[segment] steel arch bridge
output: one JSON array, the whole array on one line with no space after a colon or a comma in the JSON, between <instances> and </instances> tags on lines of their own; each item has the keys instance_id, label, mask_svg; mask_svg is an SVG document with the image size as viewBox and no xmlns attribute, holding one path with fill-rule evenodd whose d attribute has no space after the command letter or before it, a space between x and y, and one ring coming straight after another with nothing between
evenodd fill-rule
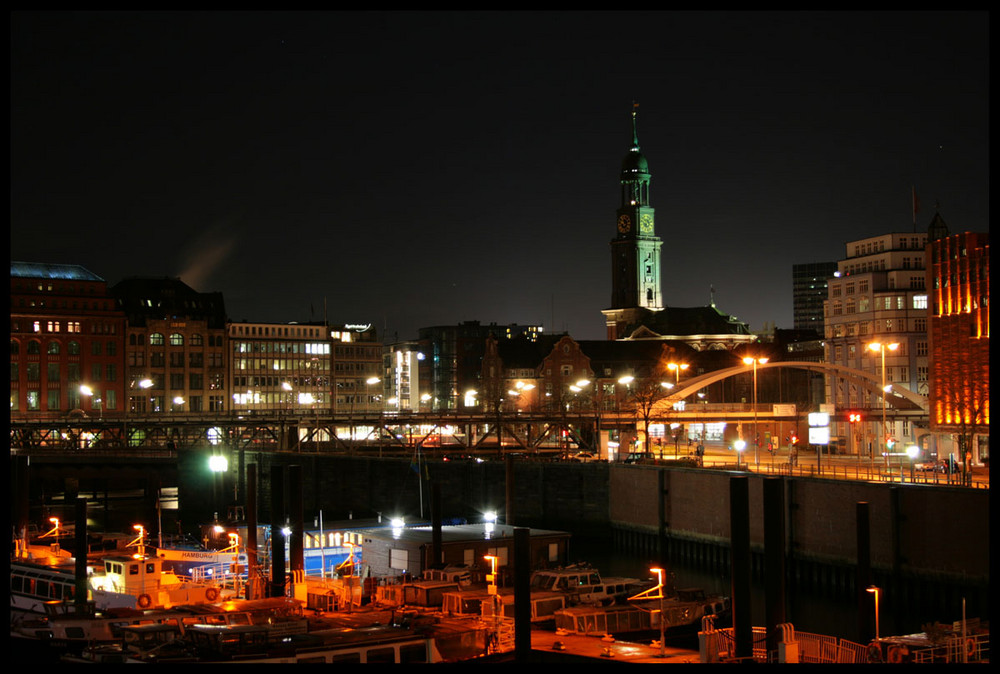
<instances>
[{"instance_id":1,"label":"steel arch bridge","mask_svg":"<svg viewBox=\"0 0 1000 674\"><path fill-rule=\"evenodd\" d=\"M790 369L802 369L827 374L834 374L859 387L879 395L883 395L881 378L857 369L828 363L805 361L782 361L778 362L757 363L757 370L781 368ZM731 377L745 374L752 371L753 365L742 365L711 372L688 379L657 404L657 408L670 407L690 396L695 394L704 387ZM897 410L919 410L925 413L929 412L929 402L927 397L913 392L894 383L890 395L886 395L886 403Z\"/></svg>"}]
</instances>

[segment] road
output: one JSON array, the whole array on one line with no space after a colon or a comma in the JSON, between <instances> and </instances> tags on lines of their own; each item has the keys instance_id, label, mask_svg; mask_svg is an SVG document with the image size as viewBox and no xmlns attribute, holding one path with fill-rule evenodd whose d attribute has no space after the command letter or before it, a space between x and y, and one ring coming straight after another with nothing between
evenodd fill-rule
<instances>
[{"instance_id":1,"label":"road","mask_svg":"<svg viewBox=\"0 0 1000 674\"><path fill-rule=\"evenodd\" d=\"M801 445L793 455L787 447L772 452L762 449L755 458L753 451L749 450L738 453L724 444L708 442L705 446L703 464L708 467L737 469L737 462L740 469L764 474L799 475L812 475L836 479L858 479L871 481L930 484L962 484L961 464L955 474L916 470L907 456L890 456L888 462L882 457L874 461L868 457L829 454L825 448L820 453L819 446ZM681 444L675 449L671 444L663 448L662 459L670 459L694 456L695 448ZM972 466L971 485L978 488L989 488L989 471L987 466Z\"/></svg>"}]
</instances>

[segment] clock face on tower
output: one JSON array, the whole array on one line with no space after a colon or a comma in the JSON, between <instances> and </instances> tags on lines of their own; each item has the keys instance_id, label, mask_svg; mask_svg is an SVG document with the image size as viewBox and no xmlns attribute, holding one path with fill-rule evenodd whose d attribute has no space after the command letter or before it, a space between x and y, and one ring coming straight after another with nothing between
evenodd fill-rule
<instances>
[{"instance_id":1,"label":"clock face on tower","mask_svg":"<svg viewBox=\"0 0 1000 674\"><path fill-rule=\"evenodd\" d=\"M644 234L652 234L654 230L654 220L652 215L648 214L643 214L640 219L640 231Z\"/></svg>"},{"instance_id":2,"label":"clock face on tower","mask_svg":"<svg viewBox=\"0 0 1000 674\"><path fill-rule=\"evenodd\" d=\"M618 219L618 231L623 234L629 232L631 228L631 221L630 216L622 214Z\"/></svg>"}]
</instances>

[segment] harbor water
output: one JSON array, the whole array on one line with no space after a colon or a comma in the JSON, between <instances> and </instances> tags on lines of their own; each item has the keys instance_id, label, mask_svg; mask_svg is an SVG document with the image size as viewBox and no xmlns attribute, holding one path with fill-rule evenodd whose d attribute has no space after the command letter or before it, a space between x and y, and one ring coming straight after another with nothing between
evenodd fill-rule
<instances>
[{"instance_id":1,"label":"harbor water","mask_svg":"<svg viewBox=\"0 0 1000 674\"><path fill-rule=\"evenodd\" d=\"M796 631L837 637L866 644L874 635L858 635L859 605L853 589L829 588L824 591L786 586L786 621L793 624ZM964 597L960 591L951 592L947 597L924 601L897 598L884 591L880 595L879 631L882 636L921 632L923 625L936 622L950 624L963 618L963 597L966 601L967 611L988 609L987 598L978 596ZM613 549L608 539L597 540L574 535L571 545L570 561L587 561L598 568L604 576L630 577L643 579L653 577L650 569L659 566L660 560L643 558L636 554ZM707 570L684 563L670 563L668 567L676 587L701 587L708 594L732 595L730 574ZM751 614L753 625L763 627L766 622L766 606L763 580L754 578L751 591ZM967 612L966 618L988 620L988 615ZM874 627L874 599L869 607L872 612L871 623Z\"/></svg>"}]
</instances>

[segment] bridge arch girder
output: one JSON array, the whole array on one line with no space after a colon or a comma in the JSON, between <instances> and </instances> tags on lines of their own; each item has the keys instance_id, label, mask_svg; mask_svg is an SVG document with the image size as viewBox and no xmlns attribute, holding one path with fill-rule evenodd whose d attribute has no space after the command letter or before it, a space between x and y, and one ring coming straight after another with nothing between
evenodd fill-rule
<instances>
[{"instance_id":1,"label":"bridge arch girder","mask_svg":"<svg viewBox=\"0 0 1000 674\"><path fill-rule=\"evenodd\" d=\"M882 395L881 379L864 371L835 364L804 361L785 361L779 362L758 363L757 370L780 368L791 369L801 369L828 374L834 374L868 391ZM741 365L711 372L691 378L684 382L658 405L671 406L707 386L731 377L745 374L752 371L752 365ZM891 394L886 399L887 404L897 409L919 409L925 412L930 411L928 398L893 383Z\"/></svg>"}]
</instances>

